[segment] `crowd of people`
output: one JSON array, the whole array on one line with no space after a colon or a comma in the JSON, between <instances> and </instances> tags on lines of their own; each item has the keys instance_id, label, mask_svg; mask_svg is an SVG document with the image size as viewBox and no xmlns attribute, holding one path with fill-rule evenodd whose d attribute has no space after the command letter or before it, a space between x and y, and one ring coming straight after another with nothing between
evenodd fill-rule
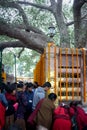
<instances>
[{"instance_id":1,"label":"crowd of people","mask_svg":"<svg viewBox=\"0 0 87 130\"><path fill-rule=\"evenodd\" d=\"M21 80L19 83L6 84L2 84L2 86L0 86L0 130L87 130L87 115L83 109L77 104L80 104L81 103L77 101L73 101L71 102L66 104L62 103L56 107L55 106L55 102L57 98L57 96L55 93L51 93L47 94L47 91L51 88L51 84L50 82L46 82L41 86L39 86L37 82L31 83L33 82L28 82L24 84Z\"/></svg>"}]
</instances>

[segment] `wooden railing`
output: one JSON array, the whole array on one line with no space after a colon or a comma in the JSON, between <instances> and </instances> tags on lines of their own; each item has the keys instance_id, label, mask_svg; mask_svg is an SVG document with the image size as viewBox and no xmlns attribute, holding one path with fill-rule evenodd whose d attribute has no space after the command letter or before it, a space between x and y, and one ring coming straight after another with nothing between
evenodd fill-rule
<instances>
[{"instance_id":1,"label":"wooden railing","mask_svg":"<svg viewBox=\"0 0 87 130\"><path fill-rule=\"evenodd\" d=\"M51 82L52 86L51 92L55 92L58 96L58 100L61 102L62 101L77 100L81 100L83 102L87 102L87 67L86 60L87 55L87 51L85 49L63 48L59 48L55 46L55 44L52 45L48 44L48 46L45 50L43 55L42 55L40 60L38 64L39 64L38 67L36 65L36 69L39 75L39 77L42 77L42 79L40 78L38 78L38 82L42 85L45 81L47 81ZM38 72L39 70L40 72Z\"/></svg>"}]
</instances>

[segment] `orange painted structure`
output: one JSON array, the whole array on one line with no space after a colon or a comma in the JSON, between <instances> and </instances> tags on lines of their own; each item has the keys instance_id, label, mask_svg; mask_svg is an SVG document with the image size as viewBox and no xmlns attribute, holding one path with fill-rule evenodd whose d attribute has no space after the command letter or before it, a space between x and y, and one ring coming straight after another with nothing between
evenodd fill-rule
<instances>
[{"instance_id":1,"label":"orange painted structure","mask_svg":"<svg viewBox=\"0 0 87 130\"><path fill-rule=\"evenodd\" d=\"M85 49L63 48L59 48L53 44L48 44L48 48L47 46L44 52L44 54L42 54L39 62L38 62L34 71L34 81L36 81L41 85L46 81L47 81L51 82L52 86L51 92L55 92L58 96L58 98L59 102L63 101L80 100L85 103L87 102L87 52Z\"/></svg>"}]
</instances>

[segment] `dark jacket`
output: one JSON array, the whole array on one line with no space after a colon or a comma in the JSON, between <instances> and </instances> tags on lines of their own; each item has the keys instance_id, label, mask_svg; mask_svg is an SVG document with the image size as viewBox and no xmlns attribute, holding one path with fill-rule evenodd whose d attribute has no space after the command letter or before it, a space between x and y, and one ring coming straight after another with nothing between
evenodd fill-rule
<instances>
[{"instance_id":1,"label":"dark jacket","mask_svg":"<svg viewBox=\"0 0 87 130\"><path fill-rule=\"evenodd\" d=\"M27 98L25 92L20 91L17 93L18 107L16 114L17 118L24 118L24 114L26 111L26 106L28 105Z\"/></svg>"},{"instance_id":2,"label":"dark jacket","mask_svg":"<svg viewBox=\"0 0 87 130\"><path fill-rule=\"evenodd\" d=\"M32 111L33 100L34 92L32 91L30 92L26 92L27 100L28 103L26 108L28 112L29 113L33 112Z\"/></svg>"}]
</instances>

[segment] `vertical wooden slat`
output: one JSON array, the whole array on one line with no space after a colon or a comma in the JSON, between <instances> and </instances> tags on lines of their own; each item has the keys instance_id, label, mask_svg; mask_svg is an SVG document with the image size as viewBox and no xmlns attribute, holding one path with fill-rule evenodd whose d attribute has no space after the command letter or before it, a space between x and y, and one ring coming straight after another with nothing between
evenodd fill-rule
<instances>
[{"instance_id":1,"label":"vertical wooden slat","mask_svg":"<svg viewBox=\"0 0 87 130\"><path fill-rule=\"evenodd\" d=\"M71 49L72 55L72 100L74 100L74 52L73 48Z\"/></svg>"},{"instance_id":2,"label":"vertical wooden slat","mask_svg":"<svg viewBox=\"0 0 87 130\"><path fill-rule=\"evenodd\" d=\"M66 48L66 100L68 100L68 71L67 73L68 65L68 48Z\"/></svg>"},{"instance_id":3,"label":"vertical wooden slat","mask_svg":"<svg viewBox=\"0 0 87 130\"><path fill-rule=\"evenodd\" d=\"M50 83L50 44L48 44L48 80Z\"/></svg>"},{"instance_id":4,"label":"vertical wooden slat","mask_svg":"<svg viewBox=\"0 0 87 130\"><path fill-rule=\"evenodd\" d=\"M78 68L79 70L79 64L78 53L78 49L76 49L76 59L77 71L77 96L79 100L79 94L80 90L79 85L79 73Z\"/></svg>"},{"instance_id":5,"label":"vertical wooden slat","mask_svg":"<svg viewBox=\"0 0 87 130\"><path fill-rule=\"evenodd\" d=\"M43 85L46 80L46 49L44 49L44 80Z\"/></svg>"},{"instance_id":6,"label":"vertical wooden slat","mask_svg":"<svg viewBox=\"0 0 87 130\"><path fill-rule=\"evenodd\" d=\"M61 51L59 51L60 53L59 58L60 56L59 60L60 58L60 102L62 99L62 91L61 80L62 76L61 78L61 71L62 67L61 69L62 65L62 48L58 49Z\"/></svg>"},{"instance_id":7,"label":"vertical wooden slat","mask_svg":"<svg viewBox=\"0 0 87 130\"><path fill-rule=\"evenodd\" d=\"M44 66L44 54L42 54L42 61L41 59L42 65L42 69L41 73L42 71L42 77L41 75L42 79L41 77L41 83L43 86L44 80L44 71L45 73Z\"/></svg>"},{"instance_id":8,"label":"vertical wooden slat","mask_svg":"<svg viewBox=\"0 0 87 130\"><path fill-rule=\"evenodd\" d=\"M54 46L54 91L57 95L56 89L57 91L56 86L56 66L57 68L56 63L56 46Z\"/></svg>"},{"instance_id":9,"label":"vertical wooden slat","mask_svg":"<svg viewBox=\"0 0 87 130\"><path fill-rule=\"evenodd\" d=\"M42 75L41 77L42 73L42 70L41 72L42 68L42 54L40 57L40 63L39 67L40 69L39 73L40 81L40 85L42 85Z\"/></svg>"},{"instance_id":10,"label":"vertical wooden slat","mask_svg":"<svg viewBox=\"0 0 87 130\"><path fill-rule=\"evenodd\" d=\"M86 54L84 49L82 49L83 51L83 60L84 64L83 62L84 68L84 78L83 76L84 80L84 102L86 102L86 61L85 63L86 60L86 56L85 58Z\"/></svg>"}]
</instances>

